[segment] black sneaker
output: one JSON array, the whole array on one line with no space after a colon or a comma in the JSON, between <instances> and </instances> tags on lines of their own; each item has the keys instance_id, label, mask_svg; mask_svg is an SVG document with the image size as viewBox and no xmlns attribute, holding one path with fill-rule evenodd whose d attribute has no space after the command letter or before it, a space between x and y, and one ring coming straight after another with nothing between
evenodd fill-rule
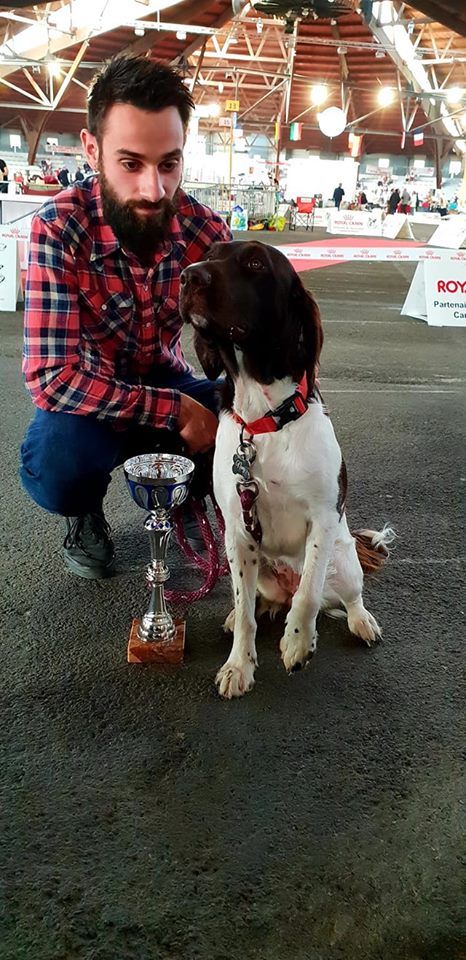
<instances>
[{"instance_id":1,"label":"black sneaker","mask_svg":"<svg viewBox=\"0 0 466 960\"><path fill-rule=\"evenodd\" d=\"M107 577L113 571L114 559L114 547L110 535L110 527L105 518L102 510L79 517L66 517L67 533L63 544L65 561L70 571L76 575L89 579L99 579Z\"/></svg>"}]
</instances>

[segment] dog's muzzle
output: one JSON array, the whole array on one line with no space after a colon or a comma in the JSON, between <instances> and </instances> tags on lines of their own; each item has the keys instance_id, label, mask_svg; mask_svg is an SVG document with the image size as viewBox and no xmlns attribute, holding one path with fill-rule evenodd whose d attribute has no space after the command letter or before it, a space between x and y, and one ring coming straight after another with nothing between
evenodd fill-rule
<instances>
[{"instance_id":1,"label":"dog's muzzle","mask_svg":"<svg viewBox=\"0 0 466 960\"><path fill-rule=\"evenodd\" d=\"M180 279L180 284L184 294L190 290L195 291L207 288L211 283L212 277L207 265L203 263L196 263L187 267L181 272Z\"/></svg>"}]
</instances>

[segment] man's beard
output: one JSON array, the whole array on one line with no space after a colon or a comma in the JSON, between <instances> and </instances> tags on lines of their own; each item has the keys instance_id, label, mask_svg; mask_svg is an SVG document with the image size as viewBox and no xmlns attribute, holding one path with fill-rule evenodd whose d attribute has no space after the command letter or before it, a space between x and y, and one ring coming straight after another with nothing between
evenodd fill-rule
<instances>
[{"instance_id":1,"label":"man's beard","mask_svg":"<svg viewBox=\"0 0 466 960\"><path fill-rule=\"evenodd\" d=\"M168 237L171 220L178 210L179 192L178 187L172 199L163 198L156 203L140 200L120 201L110 185L102 169L99 177L104 219L112 229L123 247L135 254L143 262L150 262L154 252L161 243ZM139 214L137 208L153 212L145 214Z\"/></svg>"}]
</instances>

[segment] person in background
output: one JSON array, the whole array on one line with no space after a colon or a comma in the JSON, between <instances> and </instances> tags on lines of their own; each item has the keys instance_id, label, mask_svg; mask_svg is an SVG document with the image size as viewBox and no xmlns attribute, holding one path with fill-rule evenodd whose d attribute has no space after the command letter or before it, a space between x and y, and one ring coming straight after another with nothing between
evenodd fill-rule
<instances>
[{"instance_id":1,"label":"person in background","mask_svg":"<svg viewBox=\"0 0 466 960\"><path fill-rule=\"evenodd\" d=\"M333 192L333 196L332 198L334 202L336 208L339 210L342 199L345 194L344 190L340 182Z\"/></svg>"},{"instance_id":2,"label":"person in background","mask_svg":"<svg viewBox=\"0 0 466 960\"><path fill-rule=\"evenodd\" d=\"M402 192L399 207L399 212L406 214L409 214L411 211L411 206L410 202L411 200L411 196L406 186L405 186Z\"/></svg>"},{"instance_id":3,"label":"person in background","mask_svg":"<svg viewBox=\"0 0 466 960\"><path fill-rule=\"evenodd\" d=\"M88 176L91 172L92 174L92 169L87 161L83 161L83 172L85 176Z\"/></svg>"},{"instance_id":4,"label":"person in background","mask_svg":"<svg viewBox=\"0 0 466 960\"><path fill-rule=\"evenodd\" d=\"M443 190L439 189L436 194L436 203L438 211L441 217L447 216L448 211L446 198Z\"/></svg>"},{"instance_id":5,"label":"person in background","mask_svg":"<svg viewBox=\"0 0 466 960\"><path fill-rule=\"evenodd\" d=\"M69 187L71 182L70 180L68 168L64 167L58 172L58 179L60 184L65 188Z\"/></svg>"},{"instance_id":6,"label":"person in background","mask_svg":"<svg viewBox=\"0 0 466 960\"><path fill-rule=\"evenodd\" d=\"M79 164L78 164L75 171L74 180L75 183L84 180L84 174Z\"/></svg>"},{"instance_id":7,"label":"person in background","mask_svg":"<svg viewBox=\"0 0 466 960\"><path fill-rule=\"evenodd\" d=\"M395 188L391 193L388 201L387 210L387 214L391 215L395 214L400 203L401 199L400 194L398 188Z\"/></svg>"},{"instance_id":8,"label":"person in background","mask_svg":"<svg viewBox=\"0 0 466 960\"><path fill-rule=\"evenodd\" d=\"M114 548L102 506L114 469L132 455L162 450L193 455L199 469L208 466L216 435L219 383L196 377L184 356L181 344L182 323L178 306L181 271L201 259L214 242L232 240L230 230L219 215L182 191L183 149L194 100L179 74L168 65L134 57L117 57L95 76L89 93L87 128L81 132L82 147L93 170L99 171L49 200L32 220L25 306L24 378L36 409L22 446L21 480L26 491L41 508L65 517L64 561L71 572L86 579L100 579L113 571Z\"/></svg>"},{"instance_id":9,"label":"person in background","mask_svg":"<svg viewBox=\"0 0 466 960\"><path fill-rule=\"evenodd\" d=\"M0 159L0 193L8 193L8 186L9 170L5 160Z\"/></svg>"}]
</instances>

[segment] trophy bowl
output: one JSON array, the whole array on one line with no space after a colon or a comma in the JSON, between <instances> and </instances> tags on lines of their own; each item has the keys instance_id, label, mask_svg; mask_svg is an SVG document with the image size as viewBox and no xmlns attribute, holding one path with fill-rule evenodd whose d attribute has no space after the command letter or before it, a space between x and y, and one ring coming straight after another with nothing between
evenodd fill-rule
<instances>
[{"instance_id":1,"label":"trophy bowl","mask_svg":"<svg viewBox=\"0 0 466 960\"><path fill-rule=\"evenodd\" d=\"M149 511L160 509L168 511L182 504L187 498L194 468L193 461L177 454L155 453L137 455L125 461L123 467L128 487L133 500L138 506Z\"/></svg>"},{"instance_id":2,"label":"trophy bowl","mask_svg":"<svg viewBox=\"0 0 466 960\"><path fill-rule=\"evenodd\" d=\"M144 524L145 529L149 533L152 559L147 568L146 581L151 590L150 606L141 619L133 621L128 648L128 661L141 662L151 660L166 662L181 662L184 647L185 625L183 621L174 621L166 606L164 584L170 575L166 562L167 549L173 526L170 515L171 511L186 502L194 469L194 462L178 454L156 453L137 455L125 461L123 467L127 485L133 500L138 506L149 512Z\"/></svg>"}]
</instances>

